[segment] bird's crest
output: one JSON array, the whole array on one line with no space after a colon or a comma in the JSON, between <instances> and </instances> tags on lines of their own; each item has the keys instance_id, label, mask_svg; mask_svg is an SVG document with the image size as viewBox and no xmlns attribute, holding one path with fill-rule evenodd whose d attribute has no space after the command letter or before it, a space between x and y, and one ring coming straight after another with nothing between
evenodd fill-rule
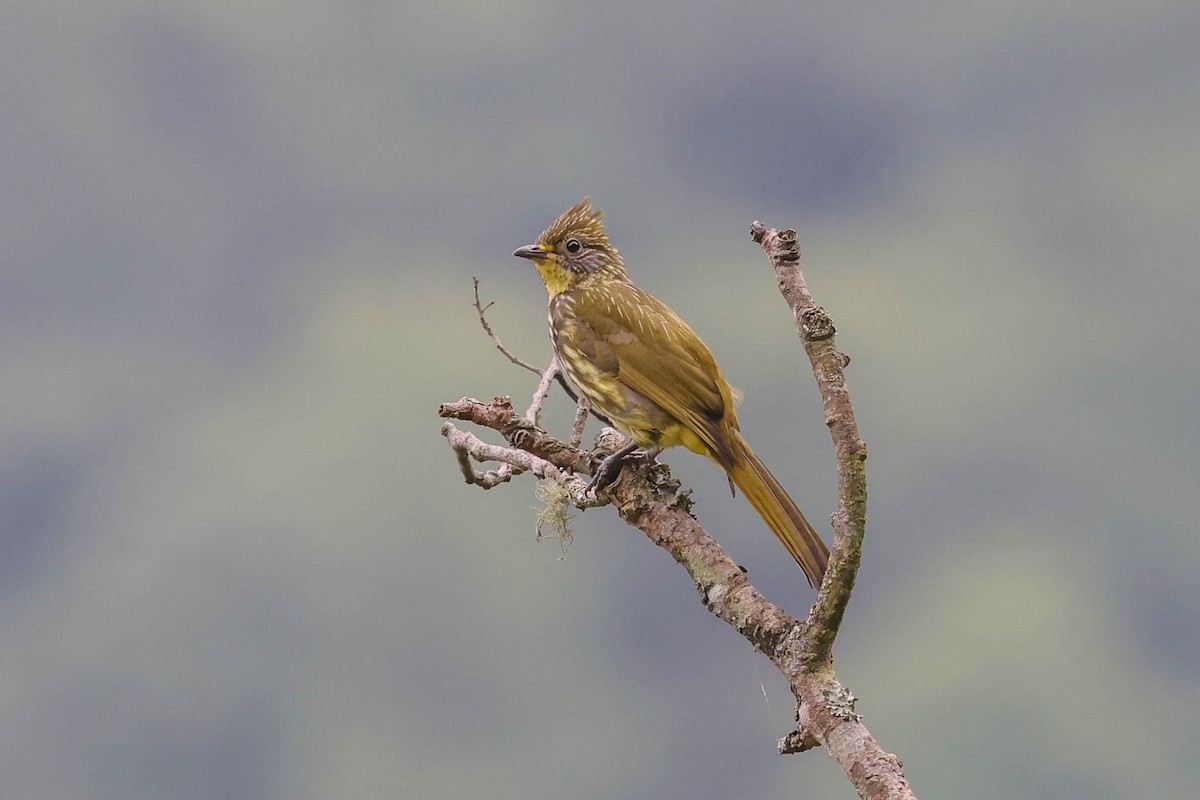
<instances>
[{"instance_id":1,"label":"bird's crest","mask_svg":"<svg viewBox=\"0 0 1200 800\"><path fill-rule=\"evenodd\" d=\"M590 197L584 197L581 201L558 217L538 238L538 244L552 249L569 236L577 237L590 245L607 247L611 247L602 219L603 211L592 207Z\"/></svg>"}]
</instances>

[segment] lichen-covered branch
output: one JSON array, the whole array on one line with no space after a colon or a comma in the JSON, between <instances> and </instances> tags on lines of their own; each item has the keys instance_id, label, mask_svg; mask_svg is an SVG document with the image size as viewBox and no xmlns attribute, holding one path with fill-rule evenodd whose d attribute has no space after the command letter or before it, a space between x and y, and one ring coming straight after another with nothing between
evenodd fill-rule
<instances>
[{"instance_id":1,"label":"lichen-covered branch","mask_svg":"<svg viewBox=\"0 0 1200 800\"><path fill-rule=\"evenodd\" d=\"M835 536L828 569L801 641L806 669L791 684L797 700L797 731L781 742L781 750L793 742L802 748L813 739L825 745L863 797L913 798L899 759L881 748L853 710L854 697L837 680L832 667L831 651L853 588L861 560L866 521L866 447L860 437L844 373L850 359L836 349L834 324L824 309L815 303L800 268L800 249L794 230L775 231L756 221L750 227L751 238L762 246L776 273L781 293L793 312L798 331L823 400L825 420L833 441L838 477L838 506L832 517Z\"/></svg>"},{"instance_id":2,"label":"lichen-covered branch","mask_svg":"<svg viewBox=\"0 0 1200 800\"><path fill-rule=\"evenodd\" d=\"M800 268L800 251L795 231L767 229L756 220L751 226L751 237L762 246L775 270L781 293L793 312L799 334L823 399L825 420L833 440L838 476L838 506L832 518L835 536L828 569L817 602L810 615L810 651L815 659L824 658L830 651L843 617L860 566L866 519L865 445L860 438L844 371L850 359L836 349L834 324L826 312L813 301Z\"/></svg>"},{"instance_id":3,"label":"lichen-covered branch","mask_svg":"<svg viewBox=\"0 0 1200 800\"><path fill-rule=\"evenodd\" d=\"M690 498L662 463L623 468L614 482L599 498L588 493L586 480L568 471L590 461L588 455L554 439L543 431L529 427L505 397L487 403L465 398L440 407L440 416L472 421L507 436L524 430L516 439L548 456L543 459L522 448L490 445L446 422L442 429L454 448L464 447L473 458L502 461L564 485L578 508L612 503L621 517L678 561L688 572L704 605L767 656L788 680L798 701L798 729L780 741L780 752L798 752L822 743L845 770L865 798L911 798L897 759L880 748L853 709L853 696L838 683L828 659L814 667L809 621L799 621L762 595L750 582L746 574L689 513Z\"/></svg>"}]
</instances>

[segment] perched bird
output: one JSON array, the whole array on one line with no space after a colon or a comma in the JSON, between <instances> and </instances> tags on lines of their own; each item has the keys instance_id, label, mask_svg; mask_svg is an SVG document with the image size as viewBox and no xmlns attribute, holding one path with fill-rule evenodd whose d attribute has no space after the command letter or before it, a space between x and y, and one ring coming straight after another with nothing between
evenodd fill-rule
<instances>
[{"instance_id":1,"label":"perched bird","mask_svg":"<svg viewBox=\"0 0 1200 800\"><path fill-rule=\"evenodd\" d=\"M627 275L623 259L608 238L600 212L586 197L547 227L534 244L518 248L513 255L533 261L549 293L549 322L551 338L561 368L592 405L631 440L597 469L595 481L636 448L645 448L652 457L664 448L681 445L716 462L743 493L797 562L814 588L820 585L828 561L828 549L788 494L748 445L740 431L734 404L735 390L727 383L710 351L695 332L665 304L636 285Z\"/></svg>"}]
</instances>

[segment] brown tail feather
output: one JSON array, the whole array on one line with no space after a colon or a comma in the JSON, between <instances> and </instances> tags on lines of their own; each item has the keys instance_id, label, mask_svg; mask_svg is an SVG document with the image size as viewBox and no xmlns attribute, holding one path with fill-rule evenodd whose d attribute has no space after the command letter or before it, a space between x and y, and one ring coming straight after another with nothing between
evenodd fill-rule
<instances>
[{"instance_id":1,"label":"brown tail feather","mask_svg":"<svg viewBox=\"0 0 1200 800\"><path fill-rule=\"evenodd\" d=\"M800 566L812 587L819 588L828 560L828 549L786 491L752 450L741 435L734 431L734 462L723 466L731 478Z\"/></svg>"}]
</instances>

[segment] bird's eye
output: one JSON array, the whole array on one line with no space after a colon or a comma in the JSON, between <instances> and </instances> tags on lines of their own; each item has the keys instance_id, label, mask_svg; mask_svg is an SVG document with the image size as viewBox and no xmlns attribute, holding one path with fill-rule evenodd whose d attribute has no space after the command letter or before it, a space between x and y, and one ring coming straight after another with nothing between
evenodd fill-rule
<instances>
[{"instance_id":1,"label":"bird's eye","mask_svg":"<svg viewBox=\"0 0 1200 800\"><path fill-rule=\"evenodd\" d=\"M565 243L565 248L567 252L573 254L578 252L583 248L579 240L572 238Z\"/></svg>"}]
</instances>

